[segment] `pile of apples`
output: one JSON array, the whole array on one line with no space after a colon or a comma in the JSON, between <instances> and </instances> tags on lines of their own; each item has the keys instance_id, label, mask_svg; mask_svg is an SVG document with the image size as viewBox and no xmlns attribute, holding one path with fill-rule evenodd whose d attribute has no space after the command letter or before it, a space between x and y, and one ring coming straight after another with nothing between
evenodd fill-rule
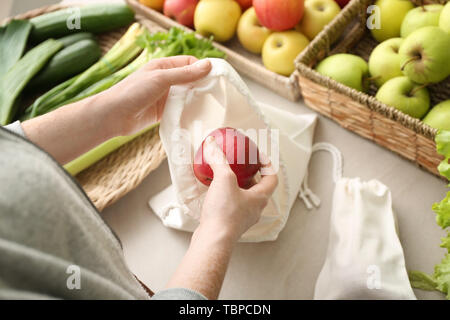
<instances>
[{"instance_id":1,"label":"pile of apples","mask_svg":"<svg viewBox=\"0 0 450 320\"><path fill-rule=\"evenodd\" d=\"M338 54L330 56L319 63L316 68L318 72L359 91L367 92L369 86L372 81L377 88L376 98L383 103L392 106L413 117L421 119L427 124L437 129L450 130L450 100L446 100L435 106L430 110L430 96L427 86L443 81L450 76L450 1L446 5L434 4L424 5L416 7L408 0L378 0L375 4L380 8L380 28L371 29L372 37L380 42L371 53L368 63L360 57L352 54Z\"/></svg>"},{"instance_id":2,"label":"pile of apples","mask_svg":"<svg viewBox=\"0 0 450 320\"><path fill-rule=\"evenodd\" d=\"M145 5L157 10L162 10L165 15L188 27L194 27L197 32L208 37L212 35L215 41L222 42L229 41L236 34L243 47L252 53L261 54L263 63L266 68L281 75L288 76L295 70L294 62L295 58L324 27L340 12L341 8L347 4L350 0L212 0L139 0Z\"/></svg>"}]
</instances>

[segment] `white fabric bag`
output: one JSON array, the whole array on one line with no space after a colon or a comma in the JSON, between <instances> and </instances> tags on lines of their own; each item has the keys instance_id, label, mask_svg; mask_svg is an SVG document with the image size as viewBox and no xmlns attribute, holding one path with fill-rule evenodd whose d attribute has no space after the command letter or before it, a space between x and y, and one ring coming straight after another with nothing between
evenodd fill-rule
<instances>
[{"instance_id":1,"label":"white fabric bag","mask_svg":"<svg viewBox=\"0 0 450 320\"><path fill-rule=\"evenodd\" d=\"M275 240L284 226L299 191L308 166L316 120L316 115L295 115L264 104L258 104L251 95L246 85L233 68L223 59L210 59L213 68L207 77L190 84L171 87L160 126L160 136L167 155L172 184L166 189L151 198L148 204L162 221L165 226L186 231L194 231L200 218L202 203L208 188L197 180L193 172L192 162L196 151L205 137L214 129L222 127L231 127L242 130L247 134L247 130L270 129L280 128L274 135L269 135L267 150L279 149L279 156L275 153L267 155L278 170L279 183L259 222L251 228L242 236L241 241L252 242Z\"/></svg>"},{"instance_id":2,"label":"white fabric bag","mask_svg":"<svg viewBox=\"0 0 450 320\"><path fill-rule=\"evenodd\" d=\"M334 174L335 187L331 217L328 249L325 261L316 283L315 288L314 299L416 299L408 278L402 246L398 237L396 221L392 206L392 202L390 190L378 180L362 181L358 178L342 178L342 162L340 152L334 146L324 143L314 144L313 151L324 150L332 153L335 165Z\"/></svg>"}]
</instances>

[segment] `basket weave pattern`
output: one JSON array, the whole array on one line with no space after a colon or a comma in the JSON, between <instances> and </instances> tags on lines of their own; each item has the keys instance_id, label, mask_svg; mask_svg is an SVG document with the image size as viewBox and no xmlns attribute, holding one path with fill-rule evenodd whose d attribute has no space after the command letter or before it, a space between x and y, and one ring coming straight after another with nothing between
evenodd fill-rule
<instances>
[{"instance_id":1,"label":"basket weave pattern","mask_svg":"<svg viewBox=\"0 0 450 320\"><path fill-rule=\"evenodd\" d=\"M352 0L334 21L325 27L323 31L312 41L310 45L296 60L297 76L301 92L305 102L309 107L334 120L343 127L356 133L416 163L434 174L439 175L436 167L443 158L437 154L434 140L437 130L426 125L418 119L413 118L392 107L384 104L375 99L376 88L372 86L367 94L357 91L320 74L313 69L321 60L330 55L345 52L359 55L367 61L374 47L378 44L372 37L366 26L367 13L367 6L374 4L375 0ZM428 87L433 105L450 98L450 77L443 82ZM446 2L441 0L429 1L431 3ZM419 0L414 3L421 4Z\"/></svg>"},{"instance_id":2,"label":"basket weave pattern","mask_svg":"<svg viewBox=\"0 0 450 320\"><path fill-rule=\"evenodd\" d=\"M124 145L95 164L78 174L76 178L99 211L112 204L139 185L148 175L152 171L156 169L166 157L158 132L159 128L158 126ZM118 41L128 28L123 28L98 35L97 40L104 54ZM68 7L67 5L53 5L46 7L36 9L14 17L14 19L29 19L50 12L62 9ZM151 31L159 31L164 29L138 17L135 19Z\"/></svg>"}]
</instances>

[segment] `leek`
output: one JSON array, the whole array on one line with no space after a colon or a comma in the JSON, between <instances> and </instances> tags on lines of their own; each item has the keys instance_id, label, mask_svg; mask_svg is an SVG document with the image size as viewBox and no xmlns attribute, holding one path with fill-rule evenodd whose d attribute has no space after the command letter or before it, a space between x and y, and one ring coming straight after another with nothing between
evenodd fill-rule
<instances>
[{"instance_id":1,"label":"leek","mask_svg":"<svg viewBox=\"0 0 450 320\"><path fill-rule=\"evenodd\" d=\"M49 39L34 48L28 52L11 68L9 70L0 80L0 125L6 125L12 120L15 115L17 107L17 99L24 88L33 76L39 72L53 55L62 48L62 44L54 39Z\"/></svg>"},{"instance_id":2,"label":"leek","mask_svg":"<svg viewBox=\"0 0 450 320\"><path fill-rule=\"evenodd\" d=\"M112 74L126 65L137 55L142 51L141 47L137 45L136 40L142 34L144 30L138 23L134 23L125 34L108 52L102 59L87 70L74 78L67 80L67 82L60 85L58 91L52 90L34 102L31 106L26 109L24 119L29 119L44 114L65 104L81 92L93 84Z\"/></svg>"},{"instance_id":3,"label":"leek","mask_svg":"<svg viewBox=\"0 0 450 320\"><path fill-rule=\"evenodd\" d=\"M24 52L25 48L32 26L30 22L26 20L13 20L5 26L0 28L0 77L8 72L10 68L14 66L19 60L22 56Z\"/></svg>"},{"instance_id":4,"label":"leek","mask_svg":"<svg viewBox=\"0 0 450 320\"><path fill-rule=\"evenodd\" d=\"M101 144L67 164L63 167L73 176L75 176L82 171L89 167L109 154L139 136L158 126L160 123L156 123L145 129L133 135L127 136L118 136L111 139Z\"/></svg>"},{"instance_id":5,"label":"leek","mask_svg":"<svg viewBox=\"0 0 450 320\"><path fill-rule=\"evenodd\" d=\"M147 50L144 50L134 61L124 68L92 85L78 94L73 98L65 102L65 104L69 104L78 101L96 94L101 92L113 86L138 69L142 66L149 61L150 57ZM51 109L50 108L49 112L57 108L55 107Z\"/></svg>"}]
</instances>

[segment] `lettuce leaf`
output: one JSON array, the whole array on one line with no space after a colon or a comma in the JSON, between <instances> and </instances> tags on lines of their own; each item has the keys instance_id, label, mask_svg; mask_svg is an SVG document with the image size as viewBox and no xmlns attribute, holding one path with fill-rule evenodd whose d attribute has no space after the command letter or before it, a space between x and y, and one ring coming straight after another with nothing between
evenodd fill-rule
<instances>
[{"instance_id":1,"label":"lettuce leaf","mask_svg":"<svg viewBox=\"0 0 450 320\"><path fill-rule=\"evenodd\" d=\"M436 214L436 220L438 225L442 228L446 228L450 226L450 192L448 192L445 198L439 203L435 203L432 205L432 209Z\"/></svg>"},{"instance_id":2,"label":"lettuce leaf","mask_svg":"<svg viewBox=\"0 0 450 320\"><path fill-rule=\"evenodd\" d=\"M439 245L443 248L446 248L448 253L450 253L450 231L447 232L447 237L441 239L442 241L441 245Z\"/></svg>"},{"instance_id":3,"label":"lettuce leaf","mask_svg":"<svg viewBox=\"0 0 450 320\"><path fill-rule=\"evenodd\" d=\"M434 275L429 275L423 272L419 271L411 271L408 273L410 282L412 287L423 290L432 291L437 290L438 285L436 281L434 279Z\"/></svg>"},{"instance_id":4,"label":"lettuce leaf","mask_svg":"<svg viewBox=\"0 0 450 320\"><path fill-rule=\"evenodd\" d=\"M443 293L446 294L446 298L450 300L450 294L449 290L450 284L450 254L447 253L441 263L435 266L435 271L433 277L433 278L437 285L436 289L437 289Z\"/></svg>"},{"instance_id":5,"label":"lettuce leaf","mask_svg":"<svg viewBox=\"0 0 450 320\"><path fill-rule=\"evenodd\" d=\"M444 156L445 158L438 166L438 170L442 176L446 177L449 181L450 179L450 165L448 161L449 161L450 155L450 131L439 131L435 138L436 148L438 153Z\"/></svg>"},{"instance_id":6,"label":"lettuce leaf","mask_svg":"<svg viewBox=\"0 0 450 320\"><path fill-rule=\"evenodd\" d=\"M409 274L410 284L415 288L425 290L436 290L440 291L446 295L446 299L450 300L450 294L449 290L450 286L450 231L448 231L447 236L442 238L441 247L447 249L447 252L443 260L435 266L433 275L431 275L418 271L410 271ZM441 175L450 180L450 166L449 162L450 156L450 131L439 131L435 138L437 152L446 158L439 164L438 169ZM439 226L444 229L450 227L450 192L447 192L446 196L441 202L432 204L432 209L436 214L436 221Z\"/></svg>"}]
</instances>

